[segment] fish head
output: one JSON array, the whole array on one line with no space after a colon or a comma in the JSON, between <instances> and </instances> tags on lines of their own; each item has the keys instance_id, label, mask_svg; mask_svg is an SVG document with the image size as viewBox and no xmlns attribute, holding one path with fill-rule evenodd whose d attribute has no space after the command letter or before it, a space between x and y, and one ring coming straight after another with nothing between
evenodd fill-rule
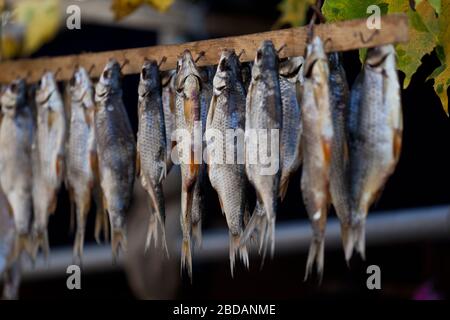
<instances>
[{"instance_id":1,"label":"fish head","mask_svg":"<svg viewBox=\"0 0 450 320\"><path fill-rule=\"evenodd\" d=\"M88 73L84 67L78 67L75 71L69 83L72 101L77 102L81 102L84 107L88 109L94 107L93 89L93 85Z\"/></svg>"},{"instance_id":2,"label":"fish head","mask_svg":"<svg viewBox=\"0 0 450 320\"><path fill-rule=\"evenodd\" d=\"M365 63L365 67L379 72L386 69L387 64L394 62L395 64L395 48L391 45L384 45L386 46L381 46L368 49Z\"/></svg>"},{"instance_id":3,"label":"fish head","mask_svg":"<svg viewBox=\"0 0 450 320\"><path fill-rule=\"evenodd\" d=\"M4 89L4 91L1 97L1 102L2 110L5 115L14 115L17 110L25 104L27 91L26 90L26 84L24 79L17 79L13 81L8 85Z\"/></svg>"},{"instance_id":4,"label":"fish head","mask_svg":"<svg viewBox=\"0 0 450 320\"><path fill-rule=\"evenodd\" d=\"M36 102L40 105L45 107L49 107L49 104L47 103L55 92L58 92L58 87L54 73L50 71L46 72L45 72L37 84L36 95Z\"/></svg>"},{"instance_id":5,"label":"fish head","mask_svg":"<svg viewBox=\"0 0 450 320\"><path fill-rule=\"evenodd\" d=\"M239 70L240 70L239 61L237 56L234 50L229 50L227 49L222 51L216 73L214 77L213 84L215 94L220 94L224 88L236 82L240 75Z\"/></svg>"},{"instance_id":6,"label":"fish head","mask_svg":"<svg viewBox=\"0 0 450 320\"><path fill-rule=\"evenodd\" d=\"M252 70L252 77L255 79L261 75L264 71L269 70L278 70L278 55L276 50L271 40L264 40L260 46L257 51Z\"/></svg>"},{"instance_id":7,"label":"fish head","mask_svg":"<svg viewBox=\"0 0 450 320\"><path fill-rule=\"evenodd\" d=\"M195 64L193 57L189 50L185 50L182 54L178 59L177 65L176 88L177 91L183 91L185 84L187 78L193 76L197 77L200 81L202 79L201 75L198 69Z\"/></svg>"},{"instance_id":8,"label":"fish head","mask_svg":"<svg viewBox=\"0 0 450 320\"><path fill-rule=\"evenodd\" d=\"M311 74L314 66L317 61L322 60L326 61L327 59L324 49L322 39L321 41L320 37L317 36L313 38L312 42L307 45L307 50L306 57L304 65L304 76L308 78Z\"/></svg>"},{"instance_id":9,"label":"fish head","mask_svg":"<svg viewBox=\"0 0 450 320\"><path fill-rule=\"evenodd\" d=\"M146 95L150 92L161 92L161 82L160 78L158 65L155 60L150 60L146 59L142 67L140 75L140 79L138 91L141 97Z\"/></svg>"},{"instance_id":10,"label":"fish head","mask_svg":"<svg viewBox=\"0 0 450 320\"><path fill-rule=\"evenodd\" d=\"M300 56L298 57L284 58L279 60L279 75L285 78L294 82L298 81L303 84L303 74L304 58Z\"/></svg>"},{"instance_id":11,"label":"fish head","mask_svg":"<svg viewBox=\"0 0 450 320\"><path fill-rule=\"evenodd\" d=\"M116 59L110 58L104 68L96 87L96 96L100 97L100 98L110 92L121 92L121 67Z\"/></svg>"}]
</instances>

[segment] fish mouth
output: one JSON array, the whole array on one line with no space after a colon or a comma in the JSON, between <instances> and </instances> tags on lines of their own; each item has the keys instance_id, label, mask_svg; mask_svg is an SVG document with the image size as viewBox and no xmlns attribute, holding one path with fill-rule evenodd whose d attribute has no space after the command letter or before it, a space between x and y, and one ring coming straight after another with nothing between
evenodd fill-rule
<instances>
[{"instance_id":1,"label":"fish mouth","mask_svg":"<svg viewBox=\"0 0 450 320\"><path fill-rule=\"evenodd\" d=\"M45 98L41 99L37 99L40 104L44 104L48 102L53 94L56 90L56 89L52 90Z\"/></svg>"},{"instance_id":2,"label":"fish mouth","mask_svg":"<svg viewBox=\"0 0 450 320\"><path fill-rule=\"evenodd\" d=\"M369 60L367 64L371 67L374 68L376 68L382 65L390 54L391 53L387 53L387 54L381 56L380 59L377 60L372 63Z\"/></svg>"}]
</instances>

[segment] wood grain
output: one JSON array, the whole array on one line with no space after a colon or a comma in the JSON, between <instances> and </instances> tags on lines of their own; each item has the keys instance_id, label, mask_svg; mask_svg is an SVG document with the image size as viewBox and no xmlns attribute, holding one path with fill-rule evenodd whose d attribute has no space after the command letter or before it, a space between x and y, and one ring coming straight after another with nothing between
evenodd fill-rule
<instances>
[{"instance_id":1,"label":"wood grain","mask_svg":"<svg viewBox=\"0 0 450 320\"><path fill-rule=\"evenodd\" d=\"M216 64L223 49L232 48L238 53L244 50L240 61L252 61L262 40L272 40L276 48L287 45L281 52L280 57L304 55L307 33L307 27L293 28L239 36L192 42L176 45L164 45L131 49L89 53L48 58L24 59L0 63L0 83L7 83L18 77L26 77L29 82L37 81L44 71L58 71L57 80L69 80L75 67L79 65L89 68L94 65L91 75L95 78L100 75L105 64L109 58L114 58L121 63L126 60L130 61L123 69L124 74L139 74L144 58L151 58L160 61L164 56L168 60L160 66L163 71L176 68L177 56L186 49L190 50L195 58L203 51L205 55L198 62L199 66ZM381 30L371 30L367 28L365 19L352 20L328 24L317 25L314 30L315 35L320 36L325 43L326 52L339 51L345 51L394 43L408 42L408 20L406 14L394 14L381 17Z\"/></svg>"}]
</instances>

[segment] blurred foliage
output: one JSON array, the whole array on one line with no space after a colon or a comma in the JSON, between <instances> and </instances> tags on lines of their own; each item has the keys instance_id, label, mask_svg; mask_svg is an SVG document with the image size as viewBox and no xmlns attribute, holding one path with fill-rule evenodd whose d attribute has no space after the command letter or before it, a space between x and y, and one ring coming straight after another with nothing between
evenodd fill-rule
<instances>
[{"instance_id":1,"label":"blurred foliage","mask_svg":"<svg viewBox=\"0 0 450 320\"><path fill-rule=\"evenodd\" d=\"M311 5L315 4L316 0L282 0L278 6L278 8L281 13L280 17L275 24L274 28L279 28L285 25L300 26L304 24L308 10Z\"/></svg>"},{"instance_id":2,"label":"blurred foliage","mask_svg":"<svg viewBox=\"0 0 450 320\"><path fill-rule=\"evenodd\" d=\"M1 49L2 58L11 58L19 56L28 56L37 50L44 44L53 38L59 29L60 23L60 9L58 0L43 0L39 1L29 0L21 0L12 2L12 8L4 8L4 2L0 2L0 7L2 11Z\"/></svg>"},{"instance_id":3,"label":"blurred foliage","mask_svg":"<svg viewBox=\"0 0 450 320\"><path fill-rule=\"evenodd\" d=\"M378 5L382 15L390 13L404 13L408 15L409 21L409 42L404 44L398 44L396 48L398 59L398 67L405 75L404 88L408 87L412 77L422 63L422 58L435 50L441 64L428 78L434 81L434 88L442 103L444 109L448 116L448 99L447 90L450 85L450 0L371 0L325 0L321 10L328 22L338 21L369 17L373 13L367 13L367 8L371 5ZM309 0L281 0L279 7L281 14L276 26L279 27L286 24L293 26L299 26L304 24L308 7L316 2ZM365 54L365 50L361 49L360 56L363 61Z\"/></svg>"},{"instance_id":4,"label":"blurred foliage","mask_svg":"<svg viewBox=\"0 0 450 320\"><path fill-rule=\"evenodd\" d=\"M146 4L150 6L160 12L164 12L169 9L169 8L175 0L112 0L112 4L111 9L113 10L116 20L120 20L127 16L133 12L142 5Z\"/></svg>"}]
</instances>

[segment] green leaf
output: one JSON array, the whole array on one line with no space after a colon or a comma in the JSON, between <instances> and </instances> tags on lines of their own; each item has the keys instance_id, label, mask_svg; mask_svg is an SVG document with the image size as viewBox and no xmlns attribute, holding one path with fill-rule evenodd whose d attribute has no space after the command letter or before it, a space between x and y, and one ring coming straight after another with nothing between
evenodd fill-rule
<instances>
[{"instance_id":1,"label":"green leaf","mask_svg":"<svg viewBox=\"0 0 450 320\"><path fill-rule=\"evenodd\" d=\"M440 99L443 107L447 115L449 115L448 104L448 100L449 98L447 94L448 88L450 84L450 3L446 1L441 5L441 9L439 17L439 32L437 35L439 44L436 51L442 65L435 70L429 77L429 79L434 79L434 88Z\"/></svg>"},{"instance_id":2,"label":"green leaf","mask_svg":"<svg viewBox=\"0 0 450 320\"><path fill-rule=\"evenodd\" d=\"M356 1L352 0L325 0L322 8L322 12L324 15L328 22L333 22L354 19L369 17L372 13L367 13L367 8L372 5L376 5L380 7L381 14L386 14L388 6L385 0L360 0Z\"/></svg>"}]
</instances>

